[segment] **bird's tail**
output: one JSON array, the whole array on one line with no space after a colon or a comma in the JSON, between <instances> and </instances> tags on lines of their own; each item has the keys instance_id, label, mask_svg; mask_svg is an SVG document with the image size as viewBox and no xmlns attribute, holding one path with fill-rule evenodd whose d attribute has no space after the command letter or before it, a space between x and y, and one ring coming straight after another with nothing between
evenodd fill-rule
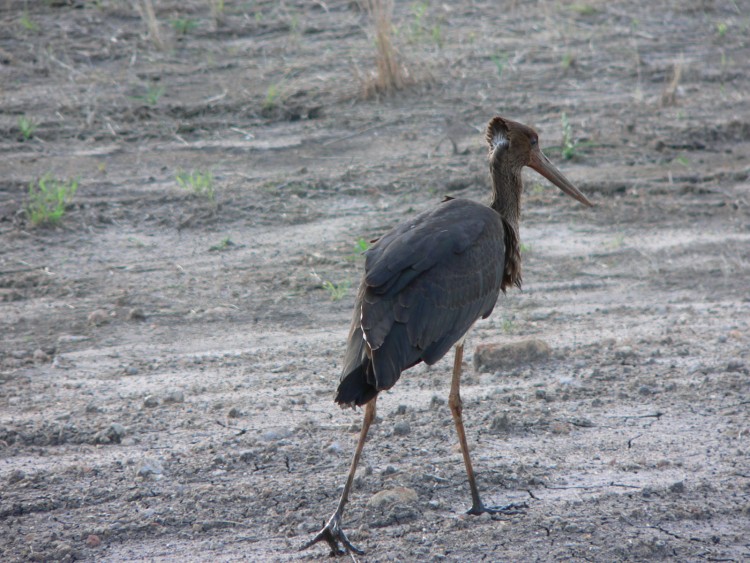
<instances>
[{"instance_id":1,"label":"bird's tail","mask_svg":"<svg viewBox=\"0 0 750 563\"><path fill-rule=\"evenodd\" d=\"M343 406L360 406L366 404L378 394L378 390L373 385L368 382L368 371L372 369L370 359L365 356L363 361L342 377L335 399L335 402Z\"/></svg>"},{"instance_id":2,"label":"bird's tail","mask_svg":"<svg viewBox=\"0 0 750 563\"><path fill-rule=\"evenodd\" d=\"M359 321L359 315L356 309L349 337L347 349L344 358L342 374L336 396L334 401L342 406L362 406L377 395L378 391L375 386L375 380L371 358L367 355L367 345Z\"/></svg>"}]
</instances>

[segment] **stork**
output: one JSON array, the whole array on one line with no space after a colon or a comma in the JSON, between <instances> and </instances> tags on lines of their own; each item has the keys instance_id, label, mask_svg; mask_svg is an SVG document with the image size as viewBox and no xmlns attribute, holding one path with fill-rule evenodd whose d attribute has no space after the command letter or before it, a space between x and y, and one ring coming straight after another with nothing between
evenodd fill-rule
<instances>
[{"instance_id":1,"label":"stork","mask_svg":"<svg viewBox=\"0 0 750 563\"><path fill-rule=\"evenodd\" d=\"M486 131L493 196L489 205L466 199L446 198L444 202L398 225L376 241L366 253L365 272L358 291L341 378L334 401L342 406L365 406L364 420L344 488L336 510L319 533L301 548L307 548L324 539L334 554L365 553L350 542L340 524L368 431L375 417L377 396L394 385L405 370L421 362L433 365L455 346L455 353L449 402L464 461L472 498L469 514L512 512L517 505L489 507L480 500L462 419L462 404L459 391L465 335L475 322L490 315L501 292L512 286L522 287L519 225L523 167L528 166L546 178L568 195L588 206L593 205L548 159L539 148L538 134L526 125L498 116L490 120Z\"/></svg>"}]
</instances>

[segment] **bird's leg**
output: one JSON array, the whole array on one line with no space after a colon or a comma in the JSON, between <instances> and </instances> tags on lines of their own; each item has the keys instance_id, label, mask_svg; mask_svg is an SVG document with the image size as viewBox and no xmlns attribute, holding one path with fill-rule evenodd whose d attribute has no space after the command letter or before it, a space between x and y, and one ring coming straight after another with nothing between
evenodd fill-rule
<instances>
[{"instance_id":1,"label":"bird's leg","mask_svg":"<svg viewBox=\"0 0 750 563\"><path fill-rule=\"evenodd\" d=\"M464 460L472 498L472 507L466 513L476 515L484 513L494 513L515 514L528 506L524 503L513 503L505 506L493 507L485 507L480 498L470 457L469 450L462 418L462 403L460 395L460 379L462 371L463 351L463 341L456 346L451 388L449 396L449 404L456 428Z\"/></svg>"},{"instance_id":2,"label":"bird's leg","mask_svg":"<svg viewBox=\"0 0 750 563\"><path fill-rule=\"evenodd\" d=\"M351 552L361 555L365 553L351 543L341 527L341 520L343 513L354 478L356 470L365 442L368 431L375 417L377 396L366 404L362 428L357 446L353 457L348 475L337 509L320 532L300 549L306 549L323 539L330 545L332 555L340 555ZM339 541L343 546L343 551L339 545Z\"/></svg>"}]
</instances>

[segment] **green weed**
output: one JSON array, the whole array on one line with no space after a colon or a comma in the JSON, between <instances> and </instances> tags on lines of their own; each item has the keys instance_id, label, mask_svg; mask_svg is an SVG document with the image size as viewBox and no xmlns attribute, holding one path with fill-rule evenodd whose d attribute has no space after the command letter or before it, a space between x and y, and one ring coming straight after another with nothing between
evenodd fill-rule
<instances>
[{"instance_id":1,"label":"green weed","mask_svg":"<svg viewBox=\"0 0 750 563\"><path fill-rule=\"evenodd\" d=\"M272 110L277 107L281 95L279 87L277 84L271 84L268 88L265 99L263 105L263 109L267 111Z\"/></svg>"},{"instance_id":2,"label":"green weed","mask_svg":"<svg viewBox=\"0 0 750 563\"><path fill-rule=\"evenodd\" d=\"M351 286L351 282L347 280L338 284L335 284L327 280L323 280L322 285L323 289L327 290L329 294L332 301L337 301L341 299L346 296Z\"/></svg>"},{"instance_id":3,"label":"green weed","mask_svg":"<svg viewBox=\"0 0 750 563\"><path fill-rule=\"evenodd\" d=\"M230 247L235 246L235 243L231 240L229 236L226 236L218 243L209 247L209 251L224 251L229 249Z\"/></svg>"},{"instance_id":4,"label":"green weed","mask_svg":"<svg viewBox=\"0 0 750 563\"><path fill-rule=\"evenodd\" d=\"M185 36L191 31L195 29L200 25L198 21L192 19L186 18L178 18L170 20L172 27L177 34L181 36Z\"/></svg>"},{"instance_id":5,"label":"green weed","mask_svg":"<svg viewBox=\"0 0 750 563\"><path fill-rule=\"evenodd\" d=\"M496 67L498 78L501 79L506 65L509 59L509 55L503 54L498 53L497 55L493 55L491 58Z\"/></svg>"},{"instance_id":6,"label":"green weed","mask_svg":"<svg viewBox=\"0 0 750 563\"><path fill-rule=\"evenodd\" d=\"M356 241L355 246L355 252L362 253L368 250L371 246L369 242L363 238L360 238Z\"/></svg>"},{"instance_id":7,"label":"green weed","mask_svg":"<svg viewBox=\"0 0 750 563\"><path fill-rule=\"evenodd\" d=\"M28 218L33 226L52 225L59 223L65 212L65 208L72 200L78 188L78 179L64 181L54 178L51 173L48 173L35 182L30 183L28 192L29 200L26 210Z\"/></svg>"},{"instance_id":8,"label":"green weed","mask_svg":"<svg viewBox=\"0 0 750 563\"><path fill-rule=\"evenodd\" d=\"M520 250L522 254L528 254L532 252L532 246L531 244L521 243L520 246Z\"/></svg>"},{"instance_id":9,"label":"green weed","mask_svg":"<svg viewBox=\"0 0 750 563\"><path fill-rule=\"evenodd\" d=\"M725 22L720 22L716 24L716 32L719 38L723 38L726 34L728 30L728 26Z\"/></svg>"},{"instance_id":10,"label":"green weed","mask_svg":"<svg viewBox=\"0 0 750 563\"><path fill-rule=\"evenodd\" d=\"M149 85L146 91L143 95L139 96L134 96L133 99L141 102L147 105L154 106L156 105L161 97L165 92L165 87L154 83Z\"/></svg>"},{"instance_id":11,"label":"green weed","mask_svg":"<svg viewBox=\"0 0 750 563\"><path fill-rule=\"evenodd\" d=\"M33 135L37 128L37 124L35 123L33 119L29 118L23 115L18 118L18 127L24 140L29 140Z\"/></svg>"},{"instance_id":12,"label":"green weed","mask_svg":"<svg viewBox=\"0 0 750 563\"><path fill-rule=\"evenodd\" d=\"M563 112L561 116L562 136L561 155L563 159L570 160L579 156L581 149L593 146L593 143L588 141L579 142L574 140L572 128L565 112Z\"/></svg>"},{"instance_id":13,"label":"green weed","mask_svg":"<svg viewBox=\"0 0 750 563\"><path fill-rule=\"evenodd\" d=\"M215 201L215 190L212 172L205 170L194 170L190 172L178 170L175 177L176 181L180 188L192 191L194 194L205 197L211 201Z\"/></svg>"},{"instance_id":14,"label":"green weed","mask_svg":"<svg viewBox=\"0 0 750 563\"><path fill-rule=\"evenodd\" d=\"M27 31L37 33L35 32L39 32L40 28L38 24L31 19L25 10L19 20L20 25Z\"/></svg>"}]
</instances>

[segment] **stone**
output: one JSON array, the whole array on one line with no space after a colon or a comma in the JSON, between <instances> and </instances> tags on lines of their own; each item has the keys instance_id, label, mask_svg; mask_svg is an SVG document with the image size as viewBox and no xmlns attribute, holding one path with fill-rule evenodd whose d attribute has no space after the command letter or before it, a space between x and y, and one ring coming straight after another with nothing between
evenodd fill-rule
<instances>
[{"instance_id":1,"label":"stone","mask_svg":"<svg viewBox=\"0 0 750 563\"><path fill-rule=\"evenodd\" d=\"M507 370L546 360L551 356L551 347L545 342L538 339L529 339L511 343L493 343L480 345L476 347L473 358L474 370L482 372L491 372Z\"/></svg>"},{"instance_id":2,"label":"stone","mask_svg":"<svg viewBox=\"0 0 750 563\"><path fill-rule=\"evenodd\" d=\"M372 496L367 503L368 507L373 508L382 508L387 505L409 503L416 502L418 498L417 492L413 489L405 487L397 487L380 491Z\"/></svg>"}]
</instances>

